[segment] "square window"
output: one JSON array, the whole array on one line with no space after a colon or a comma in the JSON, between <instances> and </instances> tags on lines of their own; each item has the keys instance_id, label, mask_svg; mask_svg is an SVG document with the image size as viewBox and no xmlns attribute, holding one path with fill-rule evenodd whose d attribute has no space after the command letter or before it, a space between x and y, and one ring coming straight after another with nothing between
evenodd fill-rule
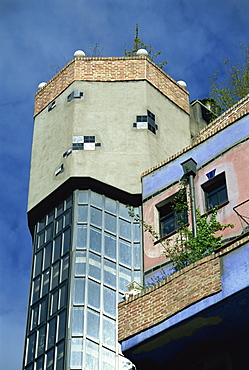
<instances>
[{"instance_id":1,"label":"square window","mask_svg":"<svg viewBox=\"0 0 249 370\"><path fill-rule=\"evenodd\" d=\"M228 201L225 173L224 172L214 177L208 181L204 184L202 184L202 188L205 194L206 209L207 211Z\"/></svg>"},{"instance_id":2,"label":"square window","mask_svg":"<svg viewBox=\"0 0 249 370\"><path fill-rule=\"evenodd\" d=\"M163 237L178 229L182 226L188 222L188 218L187 211L177 210L175 209L174 198L175 197L170 197L166 202L164 205L158 207L159 217L159 222L160 236Z\"/></svg>"}]
</instances>

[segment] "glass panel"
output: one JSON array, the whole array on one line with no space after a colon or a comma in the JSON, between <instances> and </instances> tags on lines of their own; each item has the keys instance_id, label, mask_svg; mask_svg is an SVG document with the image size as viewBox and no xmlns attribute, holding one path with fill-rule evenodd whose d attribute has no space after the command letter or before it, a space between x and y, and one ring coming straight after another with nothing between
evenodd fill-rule
<instances>
[{"instance_id":1,"label":"glass panel","mask_svg":"<svg viewBox=\"0 0 249 370\"><path fill-rule=\"evenodd\" d=\"M30 366L25 367L25 370L34 370L34 367L32 363Z\"/></svg>"},{"instance_id":2,"label":"glass panel","mask_svg":"<svg viewBox=\"0 0 249 370\"><path fill-rule=\"evenodd\" d=\"M116 214L116 203L117 205L116 201L113 200L108 198L105 198L105 207L106 211L111 212L111 213Z\"/></svg>"},{"instance_id":3,"label":"glass panel","mask_svg":"<svg viewBox=\"0 0 249 370\"><path fill-rule=\"evenodd\" d=\"M57 353L56 366L56 370L63 370L64 362L64 342L63 342L59 344L58 343L57 349Z\"/></svg>"},{"instance_id":4,"label":"glass panel","mask_svg":"<svg viewBox=\"0 0 249 370\"><path fill-rule=\"evenodd\" d=\"M141 228L140 224L136 223L133 224L134 230L134 242L140 242L141 236Z\"/></svg>"},{"instance_id":5,"label":"glass panel","mask_svg":"<svg viewBox=\"0 0 249 370\"><path fill-rule=\"evenodd\" d=\"M56 233L59 233L63 228L63 218L62 216L56 220Z\"/></svg>"},{"instance_id":6,"label":"glass panel","mask_svg":"<svg viewBox=\"0 0 249 370\"><path fill-rule=\"evenodd\" d=\"M61 269L62 267L61 274L61 282L67 279L68 278L69 268L69 255L68 255L64 257L62 261L62 265Z\"/></svg>"},{"instance_id":7,"label":"glass panel","mask_svg":"<svg viewBox=\"0 0 249 370\"><path fill-rule=\"evenodd\" d=\"M114 370L116 369L115 358L116 360L115 352L113 352L107 349L103 348L102 350L103 358L103 370Z\"/></svg>"},{"instance_id":8,"label":"glass panel","mask_svg":"<svg viewBox=\"0 0 249 370\"><path fill-rule=\"evenodd\" d=\"M52 270L52 289L53 289L58 285L59 281L59 262L57 262L57 263L53 265Z\"/></svg>"},{"instance_id":9,"label":"glass panel","mask_svg":"<svg viewBox=\"0 0 249 370\"><path fill-rule=\"evenodd\" d=\"M140 244L134 244L133 247L134 264L134 268L141 268L141 249Z\"/></svg>"},{"instance_id":10,"label":"glass panel","mask_svg":"<svg viewBox=\"0 0 249 370\"><path fill-rule=\"evenodd\" d=\"M88 191L79 191L78 198L78 203L81 204L87 204L88 202Z\"/></svg>"},{"instance_id":11,"label":"glass panel","mask_svg":"<svg viewBox=\"0 0 249 370\"><path fill-rule=\"evenodd\" d=\"M105 317L103 317L103 344L115 348L116 338L116 325L115 320Z\"/></svg>"},{"instance_id":12,"label":"glass panel","mask_svg":"<svg viewBox=\"0 0 249 370\"><path fill-rule=\"evenodd\" d=\"M80 368L82 367L83 353L83 339L81 338L72 338L71 345L71 355L70 364L71 368Z\"/></svg>"},{"instance_id":13,"label":"glass panel","mask_svg":"<svg viewBox=\"0 0 249 370\"><path fill-rule=\"evenodd\" d=\"M35 348L36 332L32 334L28 339L28 347L27 360L27 364L34 360Z\"/></svg>"},{"instance_id":14,"label":"glass panel","mask_svg":"<svg viewBox=\"0 0 249 370\"><path fill-rule=\"evenodd\" d=\"M88 340L86 342L86 370L94 370L99 369L99 367L98 363L99 363L98 359L99 353L98 355L99 350L99 346L95 343L92 342Z\"/></svg>"},{"instance_id":15,"label":"glass panel","mask_svg":"<svg viewBox=\"0 0 249 370\"><path fill-rule=\"evenodd\" d=\"M72 335L83 335L84 327L84 307L73 307L73 311L72 330Z\"/></svg>"},{"instance_id":16,"label":"glass panel","mask_svg":"<svg viewBox=\"0 0 249 370\"><path fill-rule=\"evenodd\" d=\"M130 267L131 267L131 244L120 241L119 244L119 262L124 264Z\"/></svg>"},{"instance_id":17,"label":"glass panel","mask_svg":"<svg viewBox=\"0 0 249 370\"><path fill-rule=\"evenodd\" d=\"M34 369L39 370L43 370L44 362L44 356L43 356L37 360L36 363L36 368Z\"/></svg>"},{"instance_id":18,"label":"glass panel","mask_svg":"<svg viewBox=\"0 0 249 370\"><path fill-rule=\"evenodd\" d=\"M88 304L97 309L100 309L100 284L97 283L93 281L89 280L88 281Z\"/></svg>"},{"instance_id":19,"label":"glass panel","mask_svg":"<svg viewBox=\"0 0 249 370\"><path fill-rule=\"evenodd\" d=\"M117 218L113 215L106 213L105 214L105 229L115 234L116 232L116 222Z\"/></svg>"},{"instance_id":20,"label":"glass panel","mask_svg":"<svg viewBox=\"0 0 249 370\"><path fill-rule=\"evenodd\" d=\"M66 199L66 209L68 209L72 206L73 200L72 201L72 196L70 196L70 197Z\"/></svg>"},{"instance_id":21,"label":"glass panel","mask_svg":"<svg viewBox=\"0 0 249 370\"><path fill-rule=\"evenodd\" d=\"M134 280L140 284L142 284L141 273L141 271L134 271L134 279L132 280Z\"/></svg>"},{"instance_id":22,"label":"glass panel","mask_svg":"<svg viewBox=\"0 0 249 370\"><path fill-rule=\"evenodd\" d=\"M99 313L93 311L89 309L88 308L87 317L87 335L97 340L99 340L99 326L100 320Z\"/></svg>"},{"instance_id":23,"label":"glass panel","mask_svg":"<svg viewBox=\"0 0 249 370\"><path fill-rule=\"evenodd\" d=\"M32 301L33 303L37 301L40 297L40 284L41 278L39 277L35 279L34 278L33 285L33 297Z\"/></svg>"},{"instance_id":24,"label":"glass panel","mask_svg":"<svg viewBox=\"0 0 249 370\"><path fill-rule=\"evenodd\" d=\"M63 234L64 234L63 243L63 253L62 253L63 255L70 251L71 239L71 229L69 228L65 230Z\"/></svg>"},{"instance_id":25,"label":"glass panel","mask_svg":"<svg viewBox=\"0 0 249 370\"><path fill-rule=\"evenodd\" d=\"M102 225L102 211L96 208L92 207L90 209L90 219L91 224L95 225L99 227L103 226Z\"/></svg>"},{"instance_id":26,"label":"glass panel","mask_svg":"<svg viewBox=\"0 0 249 370\"><path fill-rule=\"evenodd\" d=\"M57 214L56 215L57 217L63 213L63 203L61 203L57 208Z\"/></svg>"},{"instance_id":27,"label":"glass panel","mask_svg":"<svg viewBox=\"0 0 249 370\"><path fill-rule=\"evenodd\" d=\"M92 192L91 193L91 204L99 208L102 208L102 196L96 193Z\"/></svg>"},{"instance_id":28,"label":"glass panel","mask_svg":"<svg viewBox=\"0 0 249 370\"><path fill-rule=\"evenodd\" d=\"M93 228L90 228L90 250L92 250L98 253L101 253L101 232Z\"/></svg>"},{"instance_id":29,"label":"glass panel","mask_svg":"<svg viewBox=\"0 0 249 370\"><path fill-rule=\"evenodd\" d=\"M44 256L44 262L43 269L45 270L50 267L51 263L51 257L52 247L52 243L49 243L46 247L45 245L44 251L45 255Z\"/></svg>"},{"instance_id":30,"label":"glass panel","mask_svg":"<svg viewBox=\"0 0 249 370\"><path fill-rule=\"evenodd\" d=\"M42 258L43 250L39 251L35 256L35 267L34 276L36 276L40 274L41 273L42 265Z\"/></svg>"},{"instance_id":31,"label":"glass panel","mask_svg":"<svg viewBox=\"0 0 249 370\"><path fill-rule=\"evenodd\" d=\"M111 286L115 288L116 286L116 264L110 261L106 260L104 260L104 284L110 285Z\"/></svg>"},{"instance_id":32,"label":"glass panel","mask_svg":"<svg viewBox=\"0 0 249 370\"><path fill-rule=\"evenodd\" d=\"M119 204L119 213L120 217L122 217L128 220L130 220L129 211L129 210L125 205L121 204Z\"/></svg>"},{"instance_id":33,"label":"glass panel","mask_svg":"<svg viewBox=\"0 0 249 370\"><path fill-rule=\"evenodd\" d=\"M45 300L41 301L40 306L40 313L39 324L43 324L41 323L45 322L47 315L47 299L43 299Z\"/></svg>"},{"instance_id":34,"label":"glass panel","mask_svg":"<svg viewBox=\"0 0 249 370\"><path fill-rule=\"evenodd\" d=\"M65 227L71 224L71 208L69 211L65 213L64 217L65 219L64 223L64 227Z\"/></svg>"},{"instance_id":35,"label":"glass panel","mask_svg":"<svg viewBox=\"0 0 249 370\"><path fill-rule=\"evenodd\" d=\"M53 256L53 262L57 261L60 257L61 256L61 252L62 236L60 235L54 239L54 243Z\"/></svg>"},{"instance_id":36,"label":"glass panel","mask_svg":"<svg viewBox=\"0 0 249 370\"><path fill-rule=\"evenodd\" d=\"M128 222L121 219L119 221L119 227L120 237L130 240L131 240L131 223Z\"/></svg>"},{"instance_id":37,"label":"glass panel","mask_svg":"<svg viewBox=\"0 0 249 370\"><path fill-rule=\"evenodd\" d=\"M224 188L219 191L219 204L221 204L227 201L228 199L227 194L227 190L225 186L224 187Z\"/></svg>"},{"instance_id":38,"label":"glass panel","mask_svg":"<svg viewBox=\"0 0 249 370\"><path fill-rule=\"evenodd\" d=\"M50 241L53 237L53 224L51 224L47 227L46 232L46 242Z\"/></svg>"},{"instance_id":39,"label":"glass panel","mask_svg":"<svg viewBox=\"0 0 249 370\"><path fill-rule=\"evenodd\" d=\"M64 338L65 338L66 321L66 310L62 311L59 315L59 321L58 326L59 324L58 333L58 341L59 341Z\"/></svg>"},{"instance_id":40,"label":"glass panel","mask_svg":"<svg viewBox=\"0 0 249 370\"><path fill-rule=\"evenodd\" d=\"M85 300L85 278L75 278L74 281L74 303L77 304L84 304Z\"/></svg>"},{"instance_id":41,"label":"glass panel","mask_svg":"<svg viewBox=\"0 0 249 370\"><path fill-rule=\"evenodd\" d=\"M47 294L49 290L50 274L50 270L48 270L44 272L42 276L42 296L43 296Z\"/></svg>"},{"instance_id":42,"label":"glass panel","mask_svg":"<svg viewBox=\"0 0 249 370\"><path fill-rule=\"evenodd\" d=\"M38 223L38 231L40 232L45 226L45 217L43 217Z\"/></svg>"},{"instance_id":43,"label":"glass panel","mask_svg":"<svg viewBox=\"0 0 249 370\"><path fill-rule=\"evenodd\" d=\"M110 236L112 235L105 234L104 241L104 254L105 256L110 258L114 260L116 260L116 237Z\"/></svg>"},{"instance_id":44,"label":"glass panel","mask_svg":"<svg viewBox=\"0 0 249 370\"><path fill-rule=\"evenodd\" d=\"M46 369L47 370L53 370L54 366L54 349L50 350L47 354Z\"/></svg>"},{"instance_id":45,"label":"glass panel","mask_svg":"<svg viewBox=\"0 0 249 370\"><path fill-rule=\"evenodd\" d=\"M58 309L60 309L64 307L65 305L66 307L67 297L67 284L65 284L60 287L60 300Z\"/></svg>"},{"instance_id":46,"label":"glass panel","mask_svg":"<svg viewBox=\"0 0 249 370\"><path fill-rule=\"evenodd\" d=\"M49 323L48 328L48 338L47 349L48 349L54 346L55 342L56 328L56 318L52 319Z\"/></svg>"},{"instance_id":47,"label":"glass panel","mask_svg":"<svg viewBox=\"0 0 249 370\"><path fill-rule=\"evenodd\" d=\"M105 286L103 290L104 298L104 312L115 317L116 315L116 291L113 290L106 287Z\"/></svg>"},{"instance_id":48,"label":"glass panel","mask_svg":"<svg viewBox=\"0 0 249 370\"><path fill-rule=\"evenodd\" d=\"M75 270L75 274L76 276L85 275L86 271L86 251L77 251L76 253Z\"/></svg>"},{"instance_id":49,"label":"glass panel","mask_svg":"<svg viewBox=\"0 0 249 370\"><path fill-rule=\"evenodd\" d=\"M85 249L87 245L87 228L86 226L78 225L77 228L77 243L76 248L81 249Z\"/></svg>"},{"instance_id":50,"label":"glass panel","mask_svg":"<svg viewBox=\"0 0 249 370\"><path fill-rule=\"evenodd\" d=\"M120 266L119 269L119 290L126 292L127 291L126 286L128 284L131 282L131 271L125 268Z\"/></svg>"},{"instance_id":51,"label":"glass panel","mask_svg":"<svg viewBox=\"0 0 249 370\"><path fill-rule=\"evenodd\" d=\"M44 353L45 347L45 342L46 336L45 338L46 332L46 327L45 325L39 329L38 334L38 340L37 347L38 345L37 352L37 356L39 356Z\"/></svg>"},{"instance_id":52,"label":"glass panel","mask_svg":"<svg viewBox=\"0 0 249 370\"><path fill-rule=\"evenodd\" d=\"M101 257L94 254L90 252L89 255L89 276L94 278L98 280L100 280L101 276Z\"/></svg>"},{"instance_id":53,"label":"glass panel","mask_svg":"<svg viewBox=\"0 0 249 370\"><path fill-rule=\"evenodd\" d=\"M87 221L88 210L88 206L87 205L81 206L83 205L79 205L78 208L78 222L82 222L86 223Z\"/></svg>"},{"instance_id":54,"label":"glass panel","mask_svg":"<svg viewBox=\"0 0 249 370\"><path fill-rule=\"evenodd\" d=\"M38 319L39 305L35 306L32 310L32 314L31 321L30 330L33 330L38 324Z\"/></svg>"},{"instance_id":55,"label":"glass panel","mask_svg":"<svg viewBox=\"0 0 249 370\"><path fill-rule=\"evenodd\" d=\"M48 223L47 221L48 224L52 222L54 219L54 210L52 210L48 215Z\"/></svg>"},{"instance_id":56,"label":"glass panel","mask_svg":"<svg viewBox=\"0 0 249 370\"><path fill-rule=\"evenodd\" d=\"M50 315L52 315L57 312L58 306L59 291L57 290L52 294L51 301Z\"/></svg>"},{"instance_id":57,"label":"glass panel","mask_svg":"<svg viewBox=\"0 0 249 370\"><path fill-rule=\"evenodd\" d=\"M44 231L39 235L38 236L38 248L42 247L45 241L45 231Z\"/></svg>"}]
</instances>

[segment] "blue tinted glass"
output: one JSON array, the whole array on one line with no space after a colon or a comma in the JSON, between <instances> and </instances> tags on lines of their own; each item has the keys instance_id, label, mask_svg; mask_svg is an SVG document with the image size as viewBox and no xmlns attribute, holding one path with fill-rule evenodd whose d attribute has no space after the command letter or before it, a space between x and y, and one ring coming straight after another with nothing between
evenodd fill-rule
<instances>
[{"instance_id":1,"label":"blue tinted glass","mask_svg":"<svg viewBox=\"0 0 249 370\"><path fill-rule=\"evenodd\" d=\"M116 260L116 237L112 236L108 234L105 234L104 241L104 255L109 258L115 260Z\"/></svg>"},{"instance_id":2,"label":"blue tinted glass","mask_svg":"<svg viewBox=\"0 0 249 370\"><path fill-rule=\"evenodd\" d=\"M92 207L90 209L91 224L95 225L99 227L103 226L102 225L102 211L96 208Z\"/></svg>"},{"instance_id":3,"label":"blue tinted glass","mask_svg":"<svg viewBox=\"0 0 249 370\"><path fill-rule=\"evenodd\" d=\"M85 249L87 244L87 227L85 226L78 225L77 228L77 245L76 247L80 249Z\"/></svg>"},{"instance_id":4,"label":"blue tinted glass","mask_svg":"<svg viewBox=\"0 0 249 370\"><path fill-rule=\"evenodd\" d=\"M97 340L99 340L99 326L100 320L99 313L96 312L89 309L88 308L87 317L87 335Z\"/></svg>"},{"instance_id":5,"label":"blue tinted glass","mask_svg":"<svg viewBox=\"0 0 249 370\"><path fill-rule=\"evenodd\" d=\"M91 228L90 228L90 250L94 251L98 253L101 253L101 235L102 237L101 232L100 233L97 229Z\"/></svg>"}]
</instances>

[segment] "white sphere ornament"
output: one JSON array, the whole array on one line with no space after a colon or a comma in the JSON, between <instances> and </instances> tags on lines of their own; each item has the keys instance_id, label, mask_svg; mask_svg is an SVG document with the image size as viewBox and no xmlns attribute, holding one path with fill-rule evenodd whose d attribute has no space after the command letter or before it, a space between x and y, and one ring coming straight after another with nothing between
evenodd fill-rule
<instances>
[{"instance_id":1,"label":"white sphere ornament","mask_svg":"<svg viewBox=\"0 0 249 370\"><path fill-rule=\"evenodd\" d=\"M78 50L76 51L75 51L74 55L75 59L77 57L85 57L85 52L82 50Z\"/></svg>"},{"instance_id":2,"label":"white sphere ornament","mask_svg":"<svg viewBox=\"0 0 249 370\"><path fill-rule=\"evenodd\" d=\"M183 88L186 89L187 87L187 85L185 81L180 80L176 82Z\"/></svg>"},{"instance_id":3,"label":"white sphere ornament","mask_svg":"<svg viewBox=\"0 0 249 370\"><path fill-rule=\"evenodd\" d=\"M146 49L140 49L136 52L137 56L148 56L148 53Z\"/></svg>"},{"instance_id":4,"label":"white sphere ornament","mask_svg":"<svg viewBox=\"0 0 249 370\"><path fill-rule=\"evenodd\" d=\"M46 82L41 82L38 86L38 90L42 89L46 84Z\"/></svg>"}]
</instances>

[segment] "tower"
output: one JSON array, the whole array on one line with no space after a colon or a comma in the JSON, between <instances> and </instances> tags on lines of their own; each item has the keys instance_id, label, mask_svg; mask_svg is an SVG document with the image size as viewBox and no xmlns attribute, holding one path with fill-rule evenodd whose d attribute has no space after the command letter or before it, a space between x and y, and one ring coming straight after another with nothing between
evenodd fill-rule
<instances>
[{"instance_id":1,"label":"tower","mask_svg":"<svg viewBox=\"0 0 249 370\"><path fill-rule=\"evenodd\" d=\"M29 302L23 366L24 370L62 370L66 369L111 370L129 368L127 361L122 357L117 340L116 320L117 314L117 304L126 290L126 285L134 280L142 284L142 235L140 225L129 216L126 204L133 206L136 213L141 214L141 173L162 161L190 143L188 92L143 55L130 58L86 58L80 53L46 84L40 84L35 99L35 115L29 189L28 212L29 227L33 240L33 254Z\"/></svg>"}]
</instances>

